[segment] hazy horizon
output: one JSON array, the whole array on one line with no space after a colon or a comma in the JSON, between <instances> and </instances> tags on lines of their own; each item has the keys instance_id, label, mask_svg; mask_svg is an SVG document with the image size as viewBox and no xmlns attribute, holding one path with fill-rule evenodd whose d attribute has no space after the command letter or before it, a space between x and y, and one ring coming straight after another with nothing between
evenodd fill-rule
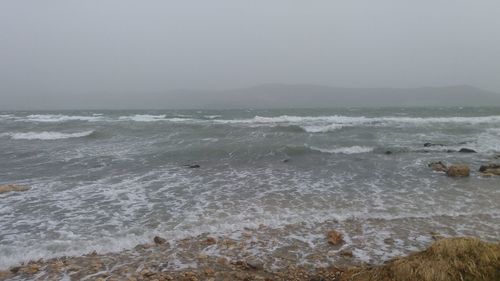
<instances>
[{"instance_id":1,"label":"hazy horizon","mask_svg":"<svg viewBox=\"0 0 500 281\"><path fill-rule=\"evenodd\" d=\"M98 102L90 103L83 97L78 102L61 99L49 106L42 101L35 102L36 106L28 106L13 108L7 108L0 106L0 110L9 111L44 111L77 110L197 110L250 109L289 109L357 107L361 108L414 107L500 107L500 94L467 85L440 87L396 88L353 88L333 87L322 85L269 83L250 87L213 91L191 90L183 89L166 92L128 93L130 97L125 100L120 100L104 95Z\"/></svg>"},{"instance_id":2,"label":"hazy horizon","mask_svg":"<svg viewBox=\"0 0 500 281\"><path fill-rule=\"evenodd\" d=\"M145 108L150 101L141 102L140 96L158 92L163 95L161 101L170 101L180 89L191 91L217 92L269 84L316 85L346 88L412 88L469 85L500 94L500 38L497 30L500 25L500 1L399 1L395 0L334 2L318 1L311 3L296 1L240 1L218 0L208 2L194 1L173 2L169 1L72 1L51 0L47 1L1 1L0 6L0 109L32 109L114 107Z\"/></svg>"}]
</instances>

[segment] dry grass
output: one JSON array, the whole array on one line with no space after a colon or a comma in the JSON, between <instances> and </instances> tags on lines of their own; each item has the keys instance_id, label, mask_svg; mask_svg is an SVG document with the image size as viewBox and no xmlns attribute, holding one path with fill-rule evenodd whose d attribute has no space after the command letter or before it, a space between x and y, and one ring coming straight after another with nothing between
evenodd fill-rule
<instances>
[{"instance_id":1,"label":"dry grass","mask_svg":"<svg viewBox=\"0 0 500 281\"><path fill-rule=\"evenodd\" d=\"M407 257L394 259L386 264L381 266L366 268L354 268L349 270L344 273L342 280L362 281L369 280L376 281L380 280L385 281L393 280L424 281L471 281L475 280L496 281L500 280L500 244L487 243L475 238L450 238L437 241L424 251L412 254Z\"/></svg>"}]
</instances>

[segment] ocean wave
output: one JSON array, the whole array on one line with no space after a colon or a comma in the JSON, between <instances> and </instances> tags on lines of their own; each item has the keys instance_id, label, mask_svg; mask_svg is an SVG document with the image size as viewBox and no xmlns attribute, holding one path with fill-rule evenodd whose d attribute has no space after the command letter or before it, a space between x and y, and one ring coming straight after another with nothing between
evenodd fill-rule
<instances>
[{"instance_id":1,"label":"ocean wave","mask_svg":"<svg viewBox=\"0 0 500 281\"><path fill-rule=\"evenodd\" d=\"M229 119L213 120L218 123L242 123L265 124L308 124L326 126L355 125L378 124L378 125L399 123L419 125L433 123L458 123L471 124L494 123L500 123L500 116L459 117L402 117L392 116L376 117L354 116L330 115L332 116L299 116L281 115L283 116L272 117L256 116L250 119Z\"/></svg>"},{"instance_id":2,"label":"ocean wave","mask_svg":"<svg viewBox=\"0 0 500 281\"><path fill-rule=\"evenodd\" d=\"M328 125L317 125L301 126L304 130L305 131L309 133L325 133L337 130L343 128L344 126L340 124L330 124Z\"/></svg>"},{"instance_id":3,"label":"ocean wave","mask_svg":"<svg viewBox=\"0 0 500 281\"><path fill-rule=\"evenodd\" d=\"M164 114L155 115L149 114L124 115L117 118L120 120L146 122L164 121L175 122L197 122L219 124L234 124L265 125L269 126L278 125L295 125L302 126L306 132L315 133L327 132L339 129L346 126L388 126L396 124L424 125L429 124L467 124L471 125L482 124L495 124L500 123L500 116L496 115L488 116L458 117L414 117L392 116L371 117L361 116L330 115L322 116L302 116L284 115L271 117L261 116L254 116L253 118L233 119L221 119L221 115L204 115L198 118L188 115L182 115L168 116ZM34 114L26 116L16 116L8 114L4 114L0 116L1 119L13 119L18 121L39 122L91 121L115 121L118 119L103 114L81 115L45 114Z\"/></svg>"},{"instance_id":4,"label":"ocean wave","mask_svg":"<svg viewBox=\"0 0 500 281\"><path fill-rule=\"evenodd\" d=\"M158 115L140 114L135 114L137 115L127 116L121 116L120 115L119 120L133 121L140 122L148 122L161 121L165 120L166 116L167 115Z\"/></svg>"},{"instance_id":5,"label":"ocean wave","mask_svg":"<svg viewBox=\"0 0 500 281\"><path fill-rule=\"evenodd\" d=\"M306 154L313 153L317 153L340 154L356 154L372 152L376 149L372 147L362 146L351 146L345 147L329 148L331 149L317 147L305 144L302 146L287 146L281 149L286 155L293 156Z\"/></svg>"},{"instance_id":6,"label":"ocean wave","mask_svg":"<svg viewBox=\"0 0 500 281\"><path fill-rule=\"evenodd\" d=\"M125 121L146 122L168 121L173 122L183 122L192 120L194 119L182 117L175 117L167 118L167 115L158 115L140 114L136 114L138 115L126 116L121 116L120 115L119 120Z\"/></svg>"},{"instance_id":7,"label":"ocean wave","mask_svg":"<svg viewBox=\"0 0 500 281\"><path fill-rule=\"evenodd\" d=\"M491 152L496 153L500 152L500 128L490 128L485 132L481 133L478 135L476 140L471 148L484 153L489 153Z\"/></svg>"},{"instance_id":8,"label":"ocean wave","mask_svg":"<svg viewBox=\"0 0 500 281\"><path fill-rule=\"evenodd\" d=\"M39 132L27 132L23 133L17 132L4 133L0 134L0 136L6 136L12 139L17 140L53 140L73 138L77 138L86 137L92 135L95 131L91 130L89 131L80 132L72 133L65 133L49 131Z\"/></svg>"},{"instance_id":9,"label":"ocean wave","mask_svg":"<svg viewBox=\"0 0 500 281\"><path fill-rule=\"evenodd\" d=\"M207 119L217 119L221 117L221 115L204 115L203 117Z\"/></svg>"},{"instance_id":10,"label":"ocean wave","mask_svg":"<svg viewBox=\"0 0 500 281\"><path fill-rule=\"evenodd\" d=\"M297 133L301 133L305 132L305 129L303 127L296 125L288 125L284 124L286 125L278 125L273 127L274 130L281 132L288 132Z\"/></svg>"},{"instance_id":11,"label":"ocean wave","mask_svg":"<svg viewBox=\"0 0 500 281\"><path fill-rule=\"evenodd\" d=\"M34 115L29 115L25 117L18 117L18 120L22 121L35 122L54 122L77 121L86 121L90 122L95 121L100 121L102 120L102 116L92 115L94 116L82 116L72 115L52 114L32 114Z\"/></svg>"},{"instance_id":12,"label":"ocean wave","mask_svg":"<svg viewBox=\"0 0 500 281\"><path fill-rule=\"evenodd\" d=\"M323 153L340 154L355 154L372 152L374 149L373 147L361 146L357 146L343 147L330 149L320 148L313 146L305 146L314 151L318 151Z\"/></svg>"}]
</instances>

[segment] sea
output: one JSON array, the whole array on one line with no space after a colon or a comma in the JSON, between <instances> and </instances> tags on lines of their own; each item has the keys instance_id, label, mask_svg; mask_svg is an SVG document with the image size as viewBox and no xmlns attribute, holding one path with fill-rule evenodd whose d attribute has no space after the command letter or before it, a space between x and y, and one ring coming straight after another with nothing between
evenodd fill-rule
<instances>
[{"instance_id":1,"label":"sea","mask_svg":"<svg viewBox=\"0 0 500 281\"><path fill-rule=\"evenodd\" d=\"M500 162L500 107L467 108L435 108L370 108L243 110L174 110L4 111L0 112L0 184L16 183L31 186L30 191L0 193L0 269L41 258L84 255L91 252L110 253L133 249L138 244L151 242L155 235L174 241L203 234L240 239L244 232L253 231L262 243L255 243L251 254L266 259L285 252L298 264L315 264L314 254L325 254L320 263L333 263L340 258L331 253L349 249L353 260L362 263L377 263L427 247L436 237L473 236L489 241L498 241L500 236L500 177L482 177L478 171L481 165ZM472 174L467 178L450 178L443 173L432 171L428 164L437 161L452 164L468 164ZM345 243L340 248L328 246L325 236L330 229L342 232ZM477 153L459 153L460 148L474 149ZM273 267L285 266L274 258ZM184 265L178 262L171 265L180 268Z\"/></svg>"}]
</instances>

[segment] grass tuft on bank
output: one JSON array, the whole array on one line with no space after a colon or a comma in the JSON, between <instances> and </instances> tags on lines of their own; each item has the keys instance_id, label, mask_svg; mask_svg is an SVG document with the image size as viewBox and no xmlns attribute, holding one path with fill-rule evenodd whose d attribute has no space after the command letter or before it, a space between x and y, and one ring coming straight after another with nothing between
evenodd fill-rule
<instances>
[{"instance_id":1,"label":"grass tuft on bank","mask_svg":"<svg viewBox=\"0 0 500 281\"><path fill-rule=\"evenodd\" d=\"M475 238L465 237L458 238L449 238L436 241L430 247L423 251L412 254L408 256L394 259L383 265L374 267L362 268L353 268L346 271L343 276L343 280L347 280L356 281L360 280L383 281L403 280L434 281L480 281L487 280L496 281L500 280L500 243L487 243Z\"/></svg>"}]
</instances>

